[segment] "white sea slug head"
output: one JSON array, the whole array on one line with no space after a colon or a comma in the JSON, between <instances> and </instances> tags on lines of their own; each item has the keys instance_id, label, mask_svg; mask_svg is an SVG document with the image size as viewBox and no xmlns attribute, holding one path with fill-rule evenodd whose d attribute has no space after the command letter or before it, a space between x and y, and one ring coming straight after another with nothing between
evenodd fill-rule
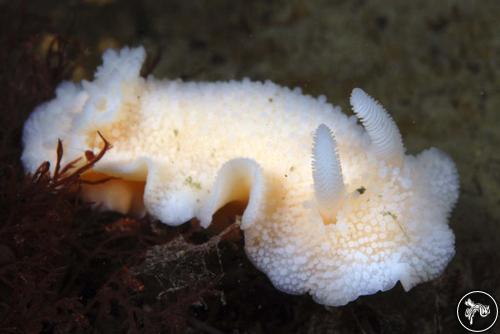
<instances>
[{"instance_id":1,"label":"white sea slug head","mask_svg":"<svg viewBox=\"0 0 500 334\"><path fill-rule=\"evenodd\" d=\"M453 161L438 149L432 148L416 156L406 155L399 130L390 116L379 103L357 87L351 94L351 104L356 117L361 121L363 128L344 128L331 124L335 131L321 123L313 133L312 164L313 199L312 204L289 208L293 214L282 213L278 223L260 222L255 229L248 229L245 234L247 252L254 263L269 275L275 286L288 293L310 293L318 303L335 306L343 305L361 296L391 289L399 280L405 290L440 275L454 254L454 235L447 223L448 217L458 197L458 175Z\"/></svg>"},{"instance_id":2,"label":"white sea slug head","mask_svg":"<svg viewBox=\"0 0 500 334\"><path fill-rule=\"evenodd\" d=\"M23 135L24 148L22 160L27 171L34 172L43 160L54 161L58 137L63 140L66 162L80 156L87 149L95 150L102 146L97 130L114 146L84 177L91 180L104 176L113 176L119 178L96 186L84 187L83 196L104 208L125 213L148 213L169 225L178 225L196 217L204 227L209 225L215 212L231 201L247 202L240 226L244 231L246 252L253 263L266 274L278 289L293 294L310 293L318 303L335 306L343 305L361 296L390 289L399 281L405 290L440 275L454 254L454 236L447 222L458 195L458 176L453 160L437 149L431 148L415 156L405 154L402 137L394 121L379 103L360 89L353 89L350 100L355 116L349 117L326 102L324 96L316 99L269 82L236 81L213 83L188 83L141 78L139 74L145 55L144 48L125 48L120 51L107 51L93 81L84 81L80 84L64 83L58 87L55 99L39 106L25 124Z\"/></svg>"}]
</instances>

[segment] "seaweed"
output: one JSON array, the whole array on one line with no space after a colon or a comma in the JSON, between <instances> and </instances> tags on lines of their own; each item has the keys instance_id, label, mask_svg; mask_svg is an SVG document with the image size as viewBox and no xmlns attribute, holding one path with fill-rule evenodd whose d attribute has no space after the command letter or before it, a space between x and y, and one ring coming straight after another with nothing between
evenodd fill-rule
<instances>
[{"instance_id":1,"label":"seaweed","mask_svg":"<svg viewBox=\"0 0 500 334\"><path fill-rule=\"evenodd\" d=\"M98 154L81 166L76 166L78 159L61 166L63 150L60 140L57 149L57 163L51 176L48 162L43 162L33 175L28 175L18 184L1 184L15 190L6 200L6 214L0 226L0 237L4 258L0 266L1 291L4 302L0 315L0 329L5 332L70 332L87 330L91 328L106 332L120 330L131 332L170 330L177 332L185 328L189 306L212 291L218 277L214 275L190 281L183 276L185 286L177 290L175 299L158 298L149 300L139 274L133 274L130 269L144 261L149 247L173 239L171 235L152 232L152 222L147 219L116 218L109 221L109 217L91 212L89 203L81 203L76 197L80 184L85 183L80 177L100 160L111 146L101 135L104 145ZM200 245L184 243L181 248L185 254L198 254ZM216 245L212 242L203 247L207 252ZM169 245L174 245L183 237L179 236ZM184 261L187 257L181 256L177 262Z\"/></svg>"}]
</instances>

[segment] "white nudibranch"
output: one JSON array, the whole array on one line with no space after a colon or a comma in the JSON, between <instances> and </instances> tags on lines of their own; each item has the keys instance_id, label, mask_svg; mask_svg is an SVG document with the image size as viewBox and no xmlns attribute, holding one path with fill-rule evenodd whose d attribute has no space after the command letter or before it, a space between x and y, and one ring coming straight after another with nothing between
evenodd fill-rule
<instances>
[{"instance_id":1,"label":"white nudibranch","mask_svg":"<svg viewBox=\"0 0 500 334\"><path fill-rule=\"evenodd\" d=\"M351 102L355 116L349 117L321 98L314 98L267 81L187 82L140 77L140 71L146 52L141 47L106 51L93 81L59 84L54 99L37 107L24 125L22 159L26 172L33 173L44 160L54 161L58 139L62 139L65 154L62 164L85 154L85 150L98 151L102 146L97 130L114 146L84 177L91 180L104 176L117 177L107 182L82 188L82 198L97 203L100 208L124 213L149 214L168 225L178 225L196 217L205 228L211 223L214 213L229 202L240 201L247 203L242 218L246 252L253 264L268 276L276 288L292 294L309 293L318 303L335 306L343 305L361 296L391 289L399 280L405 290L441 275L454 253L454 235L448 225L448 217L458 197L458 175L453 161L438 149L431 148L415 156L405 154L401 135L394 121L379 103L358 88L352 91Z\"/></svg>"}]
</instances>

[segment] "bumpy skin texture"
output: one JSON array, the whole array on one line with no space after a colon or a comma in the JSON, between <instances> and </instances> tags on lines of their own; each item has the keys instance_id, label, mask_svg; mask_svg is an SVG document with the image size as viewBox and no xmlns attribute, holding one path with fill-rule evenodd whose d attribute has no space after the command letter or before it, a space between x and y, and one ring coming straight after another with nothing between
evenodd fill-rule
<instances>
[{"instance_id":1,"label":"bumpy skin texture","mask_svg":"<svg viewBox=\"0 0 500 334\"><path fill-rule=\"evenodd\" d=\"M93 82L61 83L56 98L38 107L25 124L23 162L27 172L33 172L43 160L53 160L58 137L63 140L66 162L79 156L87 149L98 150L101 144L97 135L99 130L114 146L95 167L92 173L116 176L122 179L83 189L84 198L98 202L103 208L123 212L147 212L168 225L182 224L195 216L207 227L214 212L230 201L247 200L248 204L242 218L246 252L253 263L268 276L278 289L293 294L310 293L319 304L344 305L360 296L390 289L400 280L406 290L441 273L454 254L454 236L447 224L448 216L458 196L458 176L452 160L434 147L416 156L405 155L398 131L388 114L370 114L378 105L360 90L353 91L353 104L362 120L377 119L374 124L366 124L368 132L358 123L355 116L349 117L326 102L324 97L314 98L269 82L236 81L208 83L185 82L142 78L138 75L145 56L143 48L107 51ZM339 165L330 159L321 159L321 152L327 144L318 145L315 161L329 160L330 166L341 165L341 172L322 174L342 175L344 187L332 182L343 192L340 197L331 195L334 218L324 219L325 203L319 205L315 198L315 189L325 189L319 185L314 188L311 153L315 131L322 123L329 128L335 141ZM384 131L393 139L384 141Z\"/></svg>"}]
</instances>

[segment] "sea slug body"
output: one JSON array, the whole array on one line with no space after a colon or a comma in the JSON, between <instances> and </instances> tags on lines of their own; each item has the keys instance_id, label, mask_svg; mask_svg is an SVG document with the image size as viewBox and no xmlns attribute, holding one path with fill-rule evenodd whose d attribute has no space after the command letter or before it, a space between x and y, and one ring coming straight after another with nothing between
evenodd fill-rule
<instances>
[{"instance_id":1,"label":"sea slug body","mask_svg":"<svg viewBox=\"0 0 500 334\"><path fill-rule=\"evenodd\" d=\"M349 117L328 103L324 97L314 98L267 81L189 82L140 77L140 70L145 57L145 50L141 47L106 51L93 81L60 84L54 99L37 107L24 126L22 161L27 172L33 172L45 160L54 161L58 138L63 141L66 162L82 155L85 150L98 151L102 144L97 130L114 146L85 178L94 179L105 175L119 178L102 184L83 188L82 197L100 204L102 208L127 213L150 214L168 225L178 225L196 217L204 227L209 225L215 212L230 201L247 202L241 221L248 257L280 290L294 294L309 293L318 303L335 306L343 305L361 296L390 289L400 280L405 290L440 275L454 254L454 235L446 222L458 196L458 176L453 161L438 149L431 148L415 156L405 154L402 138L395 123L380 104L360 89L354 89L351 96L354 116Z\"/></svg>"}]
</instances>

